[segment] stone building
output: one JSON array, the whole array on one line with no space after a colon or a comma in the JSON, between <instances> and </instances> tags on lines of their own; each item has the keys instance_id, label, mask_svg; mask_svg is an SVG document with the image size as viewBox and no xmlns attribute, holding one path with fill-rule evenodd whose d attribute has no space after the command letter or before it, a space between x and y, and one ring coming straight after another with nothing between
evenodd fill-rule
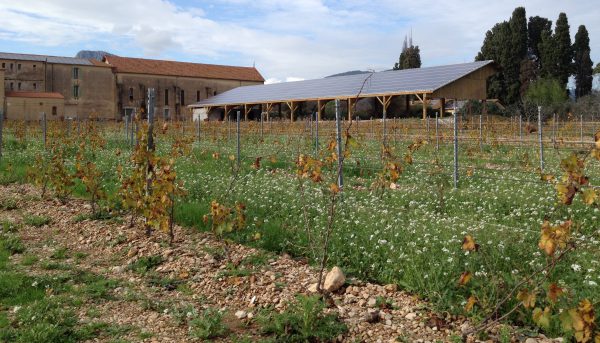
<instances>
[{"instance_id":1,"label":"stone building","mask_svg":"<svg viewBox=\"0 0 600 343\"><path fill-rule=\"evenodd\" d=\"M175 119L190 118L191 113L187 106L196 102L240 86L263 84L264 80L260 73L253 67L241 67L155 60L121 57L109 55L104 58L104 62L112 67L116 78L117 100L117 113L127 115L138 108L145 106L147 88L154 88L156 92L156 103L155 114L165 119L177 118Z\"/></svg>"},{"instance_id":2,"label":"stone building","mask_svg":"<svg viewBox=\"0 0 600 343\"><path fill-rule=\"evenodd\" d=\"M242 67L191 63L110 56L106 56L103 61L88 59L25 54L0 53L0 68L5 70L4 76L0 75L2 86L6 89L1 92L4 98L6 92L18 92L50 93L45 95L37 94L37 98L57 100L55 93L63 95L64 105L56 105L56 116L48 115L48 119L78 118L86 118L92 115L97 118L120 120L123 116L145 107L146 91L149 87L157 90L155 114L167 118L189 118L189 111L187 105L239 86L265 83L264 79L254 67ZM28 104L36 98L30 95L24 99L18 94L12 93L10 114L12 118L30 118L31 113L19 115L18 110L25 109L24 105L20 107L15 106L17 97L26 102L28 111L34 108ZM0 102L7 111L6 99Z\"/></svg>"},{"instance_id":3,"label":"stone building","mask_svg":"<svg viewBox=\"0 0 600 343\"><path fill-rule=\"evenodd\" d=\"M5 105L4 107L5 101L5 97L4 82L0 82L0 113L1 111L4 115L4 111ZM4 79L4 69L2 68L0 68L0 81L3 81Z\"/></svg>"},{"instance_id":4,"label":"stone building","mask_svg":"<svg viewBox=\"0 0 600 343\"><path fill-rule=\"evenodd\" d=\"M32 92L61 93L64 98L64 114L56 119L63 117L76 117L85 118L93 114L97 117L107 118L111 119L115 118L115 89L114 76L110 67L98 61L75 58L25 54L0 53L0 64L5 70L4 82L5 92Z\"/></svg>"},{"instance_id":5,"label":"stone building","mask_svg":"<svg viewBox=\"0 0 600 343\"><path fill-rule=\"evenodd\" d=\"M6 112L4 118L11 119L27 120L29 121L40 120L42 117L42 113L46 113L46 119L49 120L63 119L65 111L65 99L63 95L56 92L38 92L26 91L10 92L6 92L5 105Z\"/></svg>"}]
</instances>

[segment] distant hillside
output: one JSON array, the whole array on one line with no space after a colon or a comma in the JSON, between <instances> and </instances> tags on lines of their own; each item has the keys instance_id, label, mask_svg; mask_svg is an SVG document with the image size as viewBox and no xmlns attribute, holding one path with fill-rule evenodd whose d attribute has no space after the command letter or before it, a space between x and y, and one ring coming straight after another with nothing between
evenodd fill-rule
<instances>
[{"instance_id":1,"label":"distant hillside","mask_svg":"<svg viewBox=\"0 0 600 343\"><path fill-rule=\"evenodd\" d=\"M326 77L331 77L344 76L360 74L364 74L371 73L368 71L355 70L353 71L349 71L341 73L335 74Z\"/></svg>"},{"instance_id":2,"label":"distant hillside","mask_svg":"<svg viewBox=\"0 0 600 343\"><path fill-rule=\"evenodd\" d=\"M95 59L100 61L102 60L104 56L109 55L109 56L113 54L103 51L98 51L82 50L77 53L75 57L77 58L90 59Z\"/></svg>"}]
</instances>

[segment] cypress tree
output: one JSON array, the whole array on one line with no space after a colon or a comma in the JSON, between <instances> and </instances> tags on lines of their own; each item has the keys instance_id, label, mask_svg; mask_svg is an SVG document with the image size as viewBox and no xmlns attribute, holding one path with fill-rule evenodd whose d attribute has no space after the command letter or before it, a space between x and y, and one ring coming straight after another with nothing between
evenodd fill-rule
<instances>
[{"instance_id":1,"label":"cypress tree","mask_svg":"<svg viewBox=\"0 0 600 343\"><path fill-rule=\"evenodd\" d=\"M543 31L551 32L552 28L552 22L546 18L536 16L529 18L528 27L528 46L530 55L535 58L539 59L540 56L539 45L541 42L541 36Z\"/></svg>"},{"instance_id":2,"label":"cypress tree","mask_svg":"<svg viewBox=\"0 0 600 343\"><path fill-rule=\"evenodd\" d=\"M418 46L414 46L412 43L412 37L410 38L410 42L407 41L407 37L404 38L403 48L398 61L393 68L395 70L409 69L416 68L420 68L421 66L420 50Z\"/></svg>"},{"instance_id":3,"label":"cypress tree","mask_svg":"<svg viewBox=\"0 0 600 343\"><path fill-rule=\"evenodd\" d=\"M510 41L505 44L503 53L505 58L503 67L504 69L507 95L506 96L506 102L510 104L518 102L520 98L520 88L521 90L520 73L521 65L527 55L527 21L525 7L517 7L513 12L509 22L509 31L507 34Z\"/></svg>"},{"instance_id":4,"label":"cypress tree","mask_svg":"<svg viewBox=\"0 0 600 343\"><path fill-rule=\"evenodd\" d=\"M557 64L556 72L555 76L564 87L566 87L569 77L572 73L573 50L572 48L568 20L565 13L560 13L555 28L554 39L556 52Z\"/></svg>"},{"instance_id":5,"label":"cypress tree","mask_svg":"<svg viewBox=\"0 0 600 343\"><path fill-rule=\"evenodd\" d=\"M541 77L549 79L558 77L558 55L557 55L555 39L551 32L551 31L544 30L541 34L540 44L538 45L540 53L540 73Z\"/></svg>"},{"instance_id":6,"label":"cypress tree","mask_svg":"<svg viewBox=\"0 0 600 343\"><path fill-rule=\"evenodd\" d=\"M590 57L589 37L588 32L585 26L581 25L578 29L573 47L574 53L574 63L576 87L576 97L578 98L586 95L590 93L592 88L593 75L593 63Z\"/></svg>"}]
</instances>

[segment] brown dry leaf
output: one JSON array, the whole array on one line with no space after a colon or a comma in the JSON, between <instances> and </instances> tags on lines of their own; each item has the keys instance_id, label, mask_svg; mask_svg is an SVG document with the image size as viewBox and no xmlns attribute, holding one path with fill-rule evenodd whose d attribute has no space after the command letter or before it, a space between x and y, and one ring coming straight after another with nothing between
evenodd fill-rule
<instances>
[{"instance_id":1,"label":"brown dry leaf","mask_svg":"<svg viewBox=\"0 0 600 343\"><path fill-rule=\"evenodd\" d=\"M471 272L467 271L466 271L462 273L459 279L459 286L464 286L471 280L472 276Z\"/></svg>"},{"instance_id":2,"label":"brown dry leaf","mask_svg":"<svg viewBox=\"0 0 600 343\"><path fill-rule=\"evenodd\" d=\"M476 244L472 236L470 235L466 235L463 240L462 247L463 250L468 251L474 251L478 250L478 244Z\"/></svg>"}]
</instances>

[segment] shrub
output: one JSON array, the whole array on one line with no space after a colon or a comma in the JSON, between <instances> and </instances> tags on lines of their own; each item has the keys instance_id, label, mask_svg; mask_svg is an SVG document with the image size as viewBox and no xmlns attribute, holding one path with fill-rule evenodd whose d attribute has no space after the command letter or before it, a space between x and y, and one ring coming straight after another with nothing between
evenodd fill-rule
<instances>
[{"instance_id":1,"label":"shrub","mask_svg":"<svg viewBox=\"0 0 600 343\"><path fill-rule=\"evenodd\" d=\"M223 313L222 313L216 309L208 308L203 312L202 316L196 318L190 321L189 325L190 327L190 335L195 338L206 339L221 337L225 336L230 331L223 323Z\"/></svg>"},{"instance_id":2,"label":"shrub","mask_svg":"<svg viewBox=\"0 0 600 343\"><path fill-rule=\"evenodd\" d=\"M50 217L44 216L33 215L29 214L24 217L24 224L36 227L40 227L51 223L52 221Z\"/></svg>"},{"instance_id":3,"label":"shrub","mask_svg":"<svg viewBox=\"0 0 600 343\"><path fill-rule=\"evenodd\" d=\"M261 329L264 334L271 334L276 336L277 341L290 342L329 341L348 330L345 324L339 321L337 314L324 314L325 305L321 299L317 296L309 296L299 295L294 302L290 303L287 309L281 313L276 313L263 311L258 318Z\"/></svg>"}]
</instances>

